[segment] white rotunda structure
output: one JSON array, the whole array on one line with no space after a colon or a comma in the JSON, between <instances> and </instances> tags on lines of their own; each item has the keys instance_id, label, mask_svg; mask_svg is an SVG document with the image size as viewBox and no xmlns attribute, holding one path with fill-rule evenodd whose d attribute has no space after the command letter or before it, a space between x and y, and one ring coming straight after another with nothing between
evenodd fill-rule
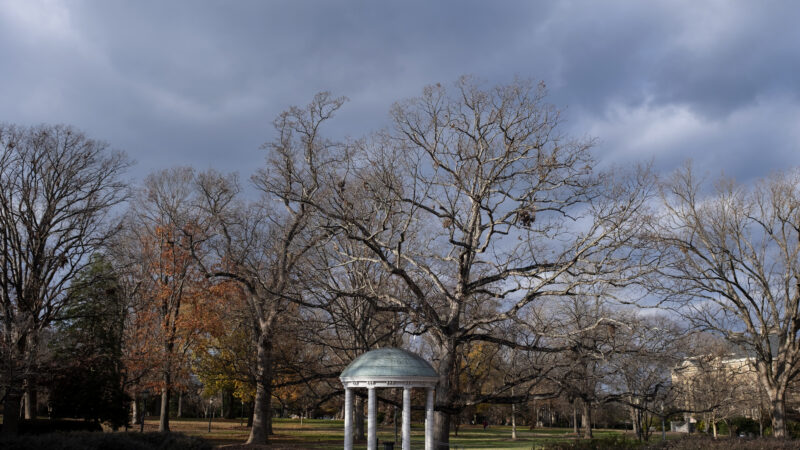
<instances>
[{"instance_id":1,"label":"white rotunda structure","mask_svg":"<svg viewBox=\"0 0 800 450\"><path fill-rule=\"evenodd\" d=\"M368 390L368 450L377 450L377 402L375 390L379 388L403 388L402 433L402 450L410 450L411 394L411 388L425 388L427 392L426 403L425 438L425 450L434 450L433 432L434 390L438 380L438 374L429 363L419 356L406 350L398 348L383 348L367 352L354 359L341 374L340 378L345 390L345 423L344 450L353 450L353 389L363 388Z\"/></svg>"}]
</instances>

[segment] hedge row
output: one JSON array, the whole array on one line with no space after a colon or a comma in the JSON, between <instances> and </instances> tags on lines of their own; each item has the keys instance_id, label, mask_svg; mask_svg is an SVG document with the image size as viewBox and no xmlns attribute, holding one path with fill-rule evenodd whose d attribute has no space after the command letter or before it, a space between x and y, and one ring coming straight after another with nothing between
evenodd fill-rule
<instances>
[{"instance_id":1,"label":"hedge row","mask_svg":"<svg viewBox=\"0 0 800 450\"><path fill-rule=\"evenodd\" d=\"M51 433L39 435L22 435L14 437L0 439L0 448L7 450L24 450L37 449L60 450L103 450L107 449L122 450L165 450L169 449L182 450L211 450L212 446L202 438L176 433L108 433L73 432L69 433Z\"/></svg>"}]
</instances>

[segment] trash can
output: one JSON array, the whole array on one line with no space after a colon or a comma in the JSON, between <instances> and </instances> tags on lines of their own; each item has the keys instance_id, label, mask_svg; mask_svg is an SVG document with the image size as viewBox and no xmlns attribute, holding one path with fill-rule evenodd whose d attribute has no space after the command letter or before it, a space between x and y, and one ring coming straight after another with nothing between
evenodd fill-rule
<instances>
[{"instance_id":1,"label":"trash can","mask_svg":"<svg viewBox=\"0 0 800 450\"><path fill-rule=\"evenodd\" d=\"M383 443L384 447L384 450L393 450L394 448L394 442L385 442Z\"/></svg>"}]
</instances>

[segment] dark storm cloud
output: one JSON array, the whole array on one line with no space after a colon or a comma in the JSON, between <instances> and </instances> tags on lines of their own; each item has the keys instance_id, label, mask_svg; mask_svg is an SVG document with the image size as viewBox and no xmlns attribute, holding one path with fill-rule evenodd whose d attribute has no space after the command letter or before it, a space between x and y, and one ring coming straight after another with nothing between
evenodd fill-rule
<instances>
[{"instance_id":1,"label":"dark storm cloud","mask_svg":"<svg viewBox=\"0 0 800 450\"><path fill-rule=\"evenodd\" d=\"M390 103L418 93L425 84L451 82L462 74L474 74L490 83L507 82L517 75L545 80L551 88L551 101L567 108L568 126L572 134L598 136L598 157L606 163L652 158L665 171L691 156L698 162L745 179L800 162L797 150L799 35L792 23L800 11L793 3L765 2L762 7L743 2L433 2L425 1L371 2L287 1L283 2L23 1L0 3L0 120L22 123L69 122L128 151L138 162L136 177L160 167L180 164L240 171L246 177L264 158L259 145L271 136L270 120L289 104L303 104L321 89L351 98L330 131L338 135L360 135L385 125Z\"/></svg>"}]
</instances>

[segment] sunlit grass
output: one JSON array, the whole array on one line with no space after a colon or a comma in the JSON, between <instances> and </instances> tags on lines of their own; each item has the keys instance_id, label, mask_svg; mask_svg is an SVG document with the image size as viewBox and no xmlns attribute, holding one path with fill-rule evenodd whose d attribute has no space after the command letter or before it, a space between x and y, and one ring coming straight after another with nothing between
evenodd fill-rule
<instances>
[{"instance_id":1,"label":"sunlit grass","mask_svg":"<svg viewBox=\"0 0 800 450\"><path fill-rule=\"evenodd\" d=\"M529 449L555 442L575 439L571 429L541 428L530 430L526 427L517 427L517 440L511 440L511 426L491 426L485 431L481 425L460 426L458 437L451 433L451 448L476 449ZM274 419L273 424L274 435L270 437L271 444L291 448L326 449L341 449L343 441L343 422L339 420L308 420L290 419ZM213 420L210 434L208 430L208 422L201 419L172 419L171 430L205 438L215 445L224 446L244 443L249 435L249 429L238 420ZM424 448L424 429L422 424L412 424L412 449ZM380 443L379 448L383 448L383 442L394 442L394 425L379 426L378 438ZM600 438L623 433L616 430L594 430L594 436ZM157 430L158 421L154 419L146 421L146 430ZM366 442L356 442L354 449L366 449ZM399 444L394 447L399 450Z\"/></svg>"},{"instance_id":2,"label":"sunlit grass","mask_svg":"<svg viewBox=\"0 0 800 450\"><path fill-rule=\"evenodd\" d=\"M575 439L571 429L557 428L538 428L530 430L526 427L517 427L517 440L511 440L511 426L491 426L485 431L481 425L462 425L457 436L453 433L450 440L451 449L526 449L537 448L552 443ZM287 419L273 419L273 430L275 434L270 437L270 443L278 448L341 449L343 442L343 420L311 420ZM210 433L208 420L200 419L174 419L170 420L170 430L204 438L216 446L236 446L246 441L250 431L245 422L238 419L212 419ZM424 426L420 423L414 423L412 427L412 449L424 449ZM383 449L383 442L395 442L394 425L379 426L378 434L379 448ZM144 432L158 431L158 417L150 417L145 422ZM600 438L624 433L617 430L594 430L594 437ZM366 449L366 442L355 442L354 449ZM128 429L129 432L139 432L139 426ZM394 447L399 450L399 444Z\"/></svg>"}]
</instances>

